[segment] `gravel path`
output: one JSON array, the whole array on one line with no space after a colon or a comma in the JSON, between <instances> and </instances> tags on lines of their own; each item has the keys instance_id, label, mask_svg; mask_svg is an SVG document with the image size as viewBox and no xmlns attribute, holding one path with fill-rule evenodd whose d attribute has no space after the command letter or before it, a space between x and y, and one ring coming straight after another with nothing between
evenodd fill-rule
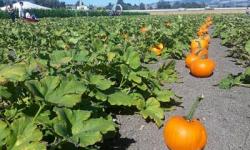
<instances>
[{"instance_id":1,"label":"gravel path","mask_svg":"<svg viewBox=\"0 0 250 150\"><path fill-rule=\"evenodd\" d=\"M236 87L229 90L223 90L213 86L229 73L237 74L239 72L243 71L243 69L233 63L230 58L225 58L227 48L220 45L221 40L216 38L211 40L209 51L209 57L215 60L217 64L217 66L213 76L209 78L195 78L190 75L188 70L184 66L184 61L178 61L176 66L177 70L180 74L182 83L171 85L172 89L176 92L176 94L183 97L183 104L184 108L178 107L176 111L166 112L166 118L172 115L178 114L183 115L187 112L194 99L195 99L203 93L205 98L201 103L194 117L200 118L203 123L204 123L208 133L208 143L205 149L208 150L250 150L250 90L247 88ZM126 115L124 116L118 116L118 122L121 124L120 131L121 136L119 140L112 143L112 149L116 149L123 150L121 149L136 150L166 150L162 137L162 128L158 129L156 125L151 122L147 123L140 115Z\"/></svg>"}]
</instances>

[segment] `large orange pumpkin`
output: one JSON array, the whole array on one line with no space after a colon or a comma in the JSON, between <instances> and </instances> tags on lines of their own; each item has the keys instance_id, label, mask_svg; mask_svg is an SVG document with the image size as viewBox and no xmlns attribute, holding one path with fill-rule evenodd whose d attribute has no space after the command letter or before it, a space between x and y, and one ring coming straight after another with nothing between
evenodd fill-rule
<instances>
[{"instance_id":1,"label":"large orange pumpkin","mask_svg":"<svg viewBox=\"0 0 250 150\"><path fill-rule=\"evenodd\" d=\"M185 117L181 116L174 116L169 119L166 123L164 127L163 132L164 141L167 147L171 150L201 150L205 147L207 140L207 135L206 130L202 123L198 120L192 118L195 110L199 103L203 98L204 97L199 97L193 105L193 106L188 116Z\"/></svg>"},{"instance_id":2,"label":"large orange pumpkin","mask_svg":"<svg viewBox=\"0 0 250 150\"><path fill-rule=\"evenodd\" d=\"M208 59L199 59L195 61L191 64L190 69L191 74L197 77L208 77L212 75L216 65L215 66L215 62L213 60L206 58Z\"/></svg>"},{"instance_id":3,"label":"large orange pumpkin","mask_svg":"<svg viewBox=\"0 0 250 150\"><path fill-rule=\"evenodd\" d=\"M199 38L199 39L192 40L191 43L191 53L195 53L193 52L200 49L208 49L208 42L204 39Z\"/></svg>"}]
</instances>

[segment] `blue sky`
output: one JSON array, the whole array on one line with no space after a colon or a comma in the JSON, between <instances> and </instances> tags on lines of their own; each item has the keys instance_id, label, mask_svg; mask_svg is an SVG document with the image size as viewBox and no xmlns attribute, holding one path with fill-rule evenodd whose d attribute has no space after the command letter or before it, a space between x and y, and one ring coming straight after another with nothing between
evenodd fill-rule
<instances>
[{"instance_id":1,"label":"blue sky","mask_svg":"<svg viewBox=\"0 0 250 150\"><path fill-rule=\"evenodd\" d=\"M99 6L106 6L109 2L114 3L116 3L117 0L83 0L84 4L87 5L91 4ZM152 3L160 1L158 0L124 0L125 3L138 4L142 2L145 3ZM75 4L77 0L61 0L59 1L64 1L68 4Z\"/></svg>"}]
</instances>

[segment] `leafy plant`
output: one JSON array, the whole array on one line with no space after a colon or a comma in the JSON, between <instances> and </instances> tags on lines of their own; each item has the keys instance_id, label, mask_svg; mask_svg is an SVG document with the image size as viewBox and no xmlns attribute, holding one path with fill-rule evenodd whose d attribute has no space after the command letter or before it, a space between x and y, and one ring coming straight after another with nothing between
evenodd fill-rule
<instances>
[{"instance_id":1,"label":"leafy plant","mask_svg":"<svg viewBox=\"0 0 250 150\"><path fill-rule=\"evenodd\" d=\"M250 67L249 67L247 68L246 68L245 72L241 73L237 75L233 75L231 74L227 76L227 77L220 81L219 86L220 88L225 89L229 89L233 87L234 86L241 86L250 88Z\"/></svg>"}]
</instances>

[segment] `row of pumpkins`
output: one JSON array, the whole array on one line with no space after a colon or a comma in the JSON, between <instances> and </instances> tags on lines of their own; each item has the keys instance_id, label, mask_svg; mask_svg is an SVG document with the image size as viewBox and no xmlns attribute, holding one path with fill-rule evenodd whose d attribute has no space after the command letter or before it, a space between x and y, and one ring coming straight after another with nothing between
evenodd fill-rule
<instances>
[{"instance_id":1,"label":"row of pumpkins","mask_svg":"<svg viewBox=\"0 0 250 150\"><path fill-rule=\"evenodd\" d=\"M190 69L191 74L197 77L208 77L212 75L215 68L215 62L212 60L208 58L208 49L210 41L210 36L208 33L208 28L212 25L212 21L211 17L208 17L205 22L205 23L201 25L197 33L197 34L199 38L195 39L191 41L190 49L190 53L186 56L185 64L186 62L186 67ZM164 46L162 43L159 43L150 48L149 50L154 53L158 56L162 53ZM141 28L141 32L143 33L148 31L146 27L142 27L144 28Z\"/></svg>"},{"instance_id":2,"label":"row of pumpkins","mask_svg":"<svg viewBox=\"0 0 250 150\"><path fill-rule=\"evenodd\" d=\"M194 113L199 103L203 98L203 96L197 98L192 107L188 115L186 116L172 116L165 124L163 130L163 135L164 141L167 147L171 150L203 150L207 142L207 133L205 128L203 124L197 119L193 118ZM186 60L186 67L190 69L191 74L197 77L207 77L211 76L215 67L215 62L208 58L208 48L210 40L210 37L208 33L208 29L212 24L212 17L207 17L205 21L198 30L197 34L199 38L192 41L190 48L191 49L190 54L187 55Z\"/></svg>"},{"instance_id":3,"label":"row of pumpkins","mask_svg":"<svg viewBox=\"0 0 250 150\"><path fill-rule=\"evenodd\" d=\"M212 75L216 65L215 66L215 62L211 59L208 58L208 49L210 41L210 37L208 33L208 28L212 25L212 21L211 17L208 17L203 25L202 24L197 33L197 35L200 37L191 41L190 50L190 52L186 57L185 61L186 67L190 69L191 74L197 77L208 77Z\"/></svg>"}]
</instances>

